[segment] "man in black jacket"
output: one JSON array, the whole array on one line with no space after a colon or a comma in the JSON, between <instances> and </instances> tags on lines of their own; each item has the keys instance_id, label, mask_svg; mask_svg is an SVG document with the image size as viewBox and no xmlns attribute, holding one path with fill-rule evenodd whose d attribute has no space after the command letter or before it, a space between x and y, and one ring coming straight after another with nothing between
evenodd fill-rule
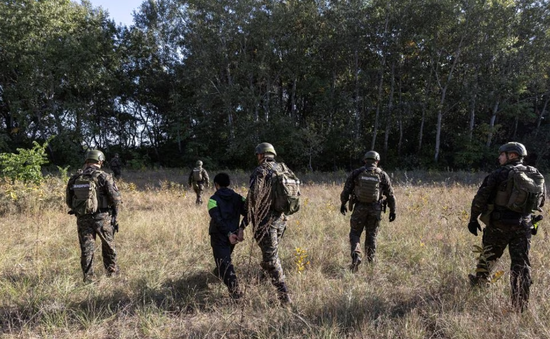
<instances>
[{"instance_id":1,"label":"man in black jacket","mask_svg":"<svg viewBox=\"0 0 550 339\"><path fill-rule=\"evenodd\" d=\"M237 279L231 259L231 255L238 240L237 236L237 232L239 228L240 216L245 214L244 203L244 197L229 188L230 182L230 178L228 174L224 173L218 173L214 179L214 183L216 191L212 197L210 197L208 204L208 211L211 218L210 222L209 231L213 253L216 265L217 275L221 278L228 289L232 298L236 299L240 298L242 294L239 288Z\"/></svg>"}]
</instances>

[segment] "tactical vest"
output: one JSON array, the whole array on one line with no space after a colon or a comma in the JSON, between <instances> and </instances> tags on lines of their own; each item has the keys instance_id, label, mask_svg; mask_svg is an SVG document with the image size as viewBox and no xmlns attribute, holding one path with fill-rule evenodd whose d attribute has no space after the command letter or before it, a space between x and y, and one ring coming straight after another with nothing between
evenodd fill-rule
<instances>
[{"instance_id":1,"label":"tactical vest","mask_svg":"<svg viewBox=\"0 0 550 339\"><path fill-rule=\"evenodd\" d=\"M193 180L198 183L199 181L200 183L203 179L202 172L202 168L198 167L194 168L192 172L193 172Z\"/></svg>"},{"instance_id":2,"label":"tactical vest","mask_svg":"<svg viewBox=\"0 0 550 339\"><path fill-rule=\"evenodd\" d=\"M355 181L354 194L357 200L358 201L364 203L373 203L379 201L380 197L380 187L381 177L380 177L382 170L377 167L369 167L356 176Z\"/></svg>"},{"instance_id":3,"label":"tactical vest","mask_svg":"<svg viewBox=\"0 0 550 339\"><path fill-rule=\"evenodd\" d=\"M78 216L92 214L96 213L102 209L108 208L107 197L99 191L98 178L102 171L94 171L90 173L85 172L78 175L75 179L72 187L73 193L71 207L72 211Z\"/></svg>"}]
</instances>

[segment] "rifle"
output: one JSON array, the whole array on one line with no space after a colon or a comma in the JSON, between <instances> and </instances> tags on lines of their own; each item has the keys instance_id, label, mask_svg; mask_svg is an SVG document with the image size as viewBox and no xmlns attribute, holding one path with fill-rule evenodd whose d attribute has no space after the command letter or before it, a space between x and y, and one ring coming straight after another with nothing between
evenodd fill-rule
<instances>
[{"instance_id":1,"label":"rifle","mask_svg":"<svg viewBox=\"0 0 550 339\"><path fill-rule=\"evenodd\" d=\"M531 233L532 235L536 235L538 231L539 222L543 219L543 216L541 215L531 215Z\"/></svg>"},{"instance_id":2,"label":"rifle","mask_svg":"<svg viewBox=\"0 0 550 339\"><path fill-rule=\"evenodd\" d=\"M385 200L382 200L382 210L385 215L387 208L387 199L383 199Z\"/></svg>"}]
</instances>

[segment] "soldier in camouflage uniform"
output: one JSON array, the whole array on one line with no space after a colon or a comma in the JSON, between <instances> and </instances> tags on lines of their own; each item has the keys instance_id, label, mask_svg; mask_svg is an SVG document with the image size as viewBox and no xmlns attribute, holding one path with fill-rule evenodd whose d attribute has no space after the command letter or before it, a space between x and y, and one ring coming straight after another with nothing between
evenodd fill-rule
<instances>
[{"instance_id":1,"label":"soldier in camouflage uniform","mask_svg":"<svg viewBox=\"0 0 550 339\"><path fill-rule=\"evenodd\" d=\"M511 272L510 276L512 305L518 310L523 311L528 304L531 281L529 254L531 238L531 213L525 215L511 210L505 206L501 206L496 200L498 192L505 192L509 173L514 166L521 165L524 157L528 155L524 144L514 142L510 142L500 146L498 159L501 166L486 177L477 192L472 202L470 221L468 225L469 231L476 236L481 228L477 218L489 210L490 216L487 227L483 231L483 236L482 240L483 252L478 261L476 275L468 275L472 286L488 286L492 269L508 245L511 259ZM546 193L545 187L539 208L543 206Z\"/></svg>"},{"instance_id":2,"label":"soldier in camouflage uniform","mask_svg":"<svg viewBox=\"0 0 550 339\"><path fill-rule=\"evenodd\" d=\"M193 187L193 189L196 194L196 204L198 205L203 203L202 196L204 189L209 187L209 177L207 171L202 167L203 163L200 159L196 163L196 167L192 169L192 170L189 176L188 183L190 187ZM196 178L200 176L200 179Z\"/></svg>"},{"instance_id":3,"label":"soldier in camouflage uniform","mask_svg":"<svg viewBox=\"0 0 550 339\"><path fill-rule=\"evenodd\" d=\"M66 204L71 209L70 214L74 214L73 206L74 186L76 179L83 174L88 174L97 176L98 209L95 213L82 215L77 215L77 224L79 240L81 251L81 266L84 276L84 282L92 282L94 277L93 261L95 248L95 241L96 237L100 238L102 245L102 251L103 263L108 276L116 275L120 271L117 262L117 255L114 244L114 234L118 209L118 206L121 202L121 197L118 189L111 175L101 170L101 166L105 161L105 156L100 150L92 150L87 153L84 168L70 178L66 188Z\"/></svg>"},{"instance_id":4,"label":"soldier in camouflage uniform","mask_svg":"<svg viewBox=\"0 0 550 339\"><path fill-rule=\"evenodd\" d=\"M288 293L285 277L279 257L278 247L285 230L287 218L284 213L275 211L272 207L272 196L271 192L272 186L272 168L278 164L275 161L276 151L272 145L264 142L258 145L255 150L259 166L255 169L250 178L250 183L249 190L246 201L247 217L245 223L251 222L253 226L254 237L262 253L262 261L260 265L264 271L271 279L272 284L277 288L278 297L282 304L291 304L291 299ZM238 240L243 241L243 235L244 223L238 233Z\"/></svg>"},{"instance_id":5,"label":"soldier in camouflage uniform","mask_svg":"<svg viewBox=\"0 0 550 339\"><path fill-rule=\"evenodd\" d=\"M122 163L118 153L116 153L113 159L110 161L109 166L113 172L115 178L118 179L122 176L121 175Z\"/></svg>"},{"instance_id":6,"label":"soldier in camouflage uniform","mask_svg":"<svg viewBox=\"0 0 550 339\"><path fill-rule=\"evenodd\" d=\"M343 215L347 213L346 203L350 200L349 209L353 211L350 222L350 231L349 235L351 250L352 263L350 267L353 272L357 271L362 259L360 240L363 230L366 230L365 249L366 257L369 262L373 261L376 249L376 239L380 223L383 206L382 194L386 197L386 203L390 210L389 217L389 221L392 222L396 219L396 203L393 190L390 179L387 173L378 168L378 164L380 157L378 153L374 151L370 151L365 154L364 159L365 166L355 169L347 178L342 192L340 197L341 201L341 206L340 210ZM379 182L378 196L370 203L360 202L356 196L359 178L366 170L373 171L379 174L377 179Z\"/></svg>"}]
</instances>

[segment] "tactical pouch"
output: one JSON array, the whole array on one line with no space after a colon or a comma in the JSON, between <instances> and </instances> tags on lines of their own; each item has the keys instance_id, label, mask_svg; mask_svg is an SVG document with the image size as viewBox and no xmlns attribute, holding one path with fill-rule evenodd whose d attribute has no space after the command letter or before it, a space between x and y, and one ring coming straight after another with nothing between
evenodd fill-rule
<instances>
[{"instance_id":1,"label":"tactical pouch","mask_svg":"<svg viewBox=\"0 0 550 339\"><path fill-rule=\"evenodd\" d=\"M487 208L481 215L479 219L482 222L488 227L491 219L491 214L493 213L494 209L494 204L489 204L488 203Z\"/></svg>"}]
</instances>

